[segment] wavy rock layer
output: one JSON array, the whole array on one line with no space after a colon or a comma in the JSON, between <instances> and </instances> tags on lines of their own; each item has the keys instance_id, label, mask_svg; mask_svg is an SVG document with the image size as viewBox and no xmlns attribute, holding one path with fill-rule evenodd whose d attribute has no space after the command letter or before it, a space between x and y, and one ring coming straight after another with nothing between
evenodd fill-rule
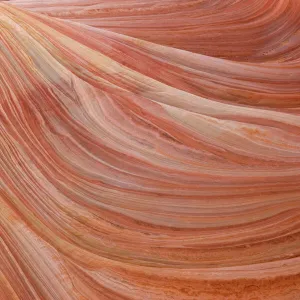
<instances>
[{"instance_id":1,"label":"wavy rock layer","mask_svg":"<svg viewBox=\"0 0 300 300\"><path fill-rule=\"evenodd\" d=\"M0 3L0 61L1 141L0 164L1 168L0 221L0 300L49 300L140 299L229 300L242 299L295 300L300 298L300 103L299 20L299 1L252 1L249 7L246 1L84 1L91 5L83 6L83 2L51 1L19 1L10 2L29 11L8 4ZM151 40L205 54L211 49L211 55L207 56L147 42L134 37L144 38L165 22L169 24ZM115 29L132 37L89 26L92 20L101 28L106 21L125 27ZM181 31L183 23L193 21L195 30L188 33ZM211 44L203 42L210 23L214 23L210 36ZM275 47L266 57L261 55L263 47ZM79 23L62 20L54 17L79 18ZM240 53L236 60L248 60L253 62L234 61L235 50ZM174 20L175 32L170 36L171 20ZM223 36L219 41L214 35L218 32ZM270 34L263 32L261 28L269 28ZM253 35L253 44L245 40ZM227 60L214 57L223 55Z\"/></svg>"},{"instance_id":2,"label":"wavy rock layer","mask_svg":"<svg viewBox=\"0 0 300 300\"><path fill-rule=\"evenodd\" d=\"M31 0L11 0L10 2L20 7L52 16L80 22L94 27L103 28L145 40L206 55L240 61L282 61L300 58L299 44L300 38L300 0L125 0L45 0L41 1Z\"/></svg>"}]
</instances>

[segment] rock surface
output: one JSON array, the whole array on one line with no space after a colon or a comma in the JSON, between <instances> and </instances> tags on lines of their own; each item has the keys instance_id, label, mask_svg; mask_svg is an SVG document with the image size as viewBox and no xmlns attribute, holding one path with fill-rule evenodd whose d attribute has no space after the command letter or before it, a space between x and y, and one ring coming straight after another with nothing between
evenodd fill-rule
<instances>
[{"instance_id":1,"label":"rock surface","mask_svg":"<svg viewBox=\"0 0 300 300\"><path fill-rule=\"evenodd\" d=\"M100 299L167 300L171 299L194 300L300 300L300 4L299 0L227 1L126 1L76 0L52 1L14 0L0 3L0 288L0 300L96 300Z\"/></svg>"}]
</instances>

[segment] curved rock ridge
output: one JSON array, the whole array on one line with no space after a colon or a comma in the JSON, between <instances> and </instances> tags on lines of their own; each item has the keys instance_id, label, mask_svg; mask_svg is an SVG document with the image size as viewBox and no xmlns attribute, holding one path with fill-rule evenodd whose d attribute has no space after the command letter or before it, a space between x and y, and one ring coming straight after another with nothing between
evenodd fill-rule
<instances>
[{"instance_id":1,"label":"curved rock ridge","mask_svg":"<svg viewBox=\"0 0 300 300\"><path fill-rule=\"evenodd\" d=\"M283 23L276 37L293 35L297 27L297 1L251 1L249 8L246 1L76 1L20 1L0 2L0 175L0 300L96 300L100 299L181 300L296 300L300 298L300 75L299 47L295 33L293 50L290 43L283 49L276 48L273 56L256 56L259 43L247 52L235 42L232 47L244 54L236 62L224 49L224 59L216 57L217 42L212 46L212 55L194 53L158 44L161 38L170 34L168 26L154 43L137 38L147 34L147 18L141 20L145 28L134 22L136 10L148 17L148 7L157 12L149 15L163 24L164 7L174 7L174 14L195 12L194 20L210 20L213 7L221 25L227 9L232 8L232 17L238 14L237 6L251 14L261 12L260 20L273 25ZM134 34L125 35L104 29L73 21L73 15L85 16L97 4L97 21L113 18L120 13L128 23L132 17ZM174 44L180 48L184 35L173 33ZM188 36L197 44L201 35L192 31ZM277 43L273 36L265 45ZM268 13L261 8L262 3L269 7ZM223 37L231 43L231 33ZM52 16L66 17L71 20L63 20ZM256 33L245 30L248 37ZM197 31L205 30L197 23Z\"/></svg>"},{"instance_id":2,"label":"curved rock ridge","mask_svg":"<svg viewBox=\"0 0 300 300\"><path fill-rule=\"evenodd\" d=\"M10 0L9 2L20 7L52 16L75 21L92 26L113 31L156 43L190 51L196 53L238 61L287 61L300 58L299 46L300 38L300 0L125 0L45 0L41 1L31 0Z\"/></svg>"}]
</instances>

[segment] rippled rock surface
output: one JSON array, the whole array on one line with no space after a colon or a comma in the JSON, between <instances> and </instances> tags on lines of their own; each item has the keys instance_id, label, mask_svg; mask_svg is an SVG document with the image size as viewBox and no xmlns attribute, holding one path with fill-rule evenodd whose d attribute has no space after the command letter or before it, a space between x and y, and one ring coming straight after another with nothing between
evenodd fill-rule
<instances>
[{"instance_id":1,"label":"rippled rock surface","mask_svg":"<svg viewBox=\"0 0 300 300\"><path fill-rule=\"evenodd\" d=\"M7 300L172 300L299 300L300 294L300 2L296 0L214 0L190 1L162 0L137 1L67 0L55 1L14 0L0 2L0 300Z\"/></svg>"}]
</instances>

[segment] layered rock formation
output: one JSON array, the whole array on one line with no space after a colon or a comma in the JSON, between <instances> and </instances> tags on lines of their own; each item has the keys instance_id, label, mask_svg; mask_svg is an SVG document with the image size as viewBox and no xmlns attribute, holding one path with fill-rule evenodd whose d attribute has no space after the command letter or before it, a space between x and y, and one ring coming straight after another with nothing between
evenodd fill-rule
<instances>
[{"instance_id":1,"label":"layered rock formation","mask_svg":"<svg viewBox=\"0 0 300 300\"><path fill-rule=\"evenodd\" d=\"M10 0L11 3L20 7L51 16L78 22L91 26L106 29L152 42L206 55L240 61L253 61L257 62L266 61L290 60L299 57L300 21L299 17L300 5L299 0L125 0L45 0L41 1L31 0Z\"/></svg>"},{"instance_id":2,"label":"layered rock formation","mask_svg":"<svg viewBox=\"0 0 300 300\"><path fill-rule=\"evenodd\" d=\"M300 296L300 50L300 4L298 0L270 1L99 1L15 1L0 2L0 151L0 300L47 300L150 299L219 300L268 299L298 300Z\"/></svg>"}]
</instances>

